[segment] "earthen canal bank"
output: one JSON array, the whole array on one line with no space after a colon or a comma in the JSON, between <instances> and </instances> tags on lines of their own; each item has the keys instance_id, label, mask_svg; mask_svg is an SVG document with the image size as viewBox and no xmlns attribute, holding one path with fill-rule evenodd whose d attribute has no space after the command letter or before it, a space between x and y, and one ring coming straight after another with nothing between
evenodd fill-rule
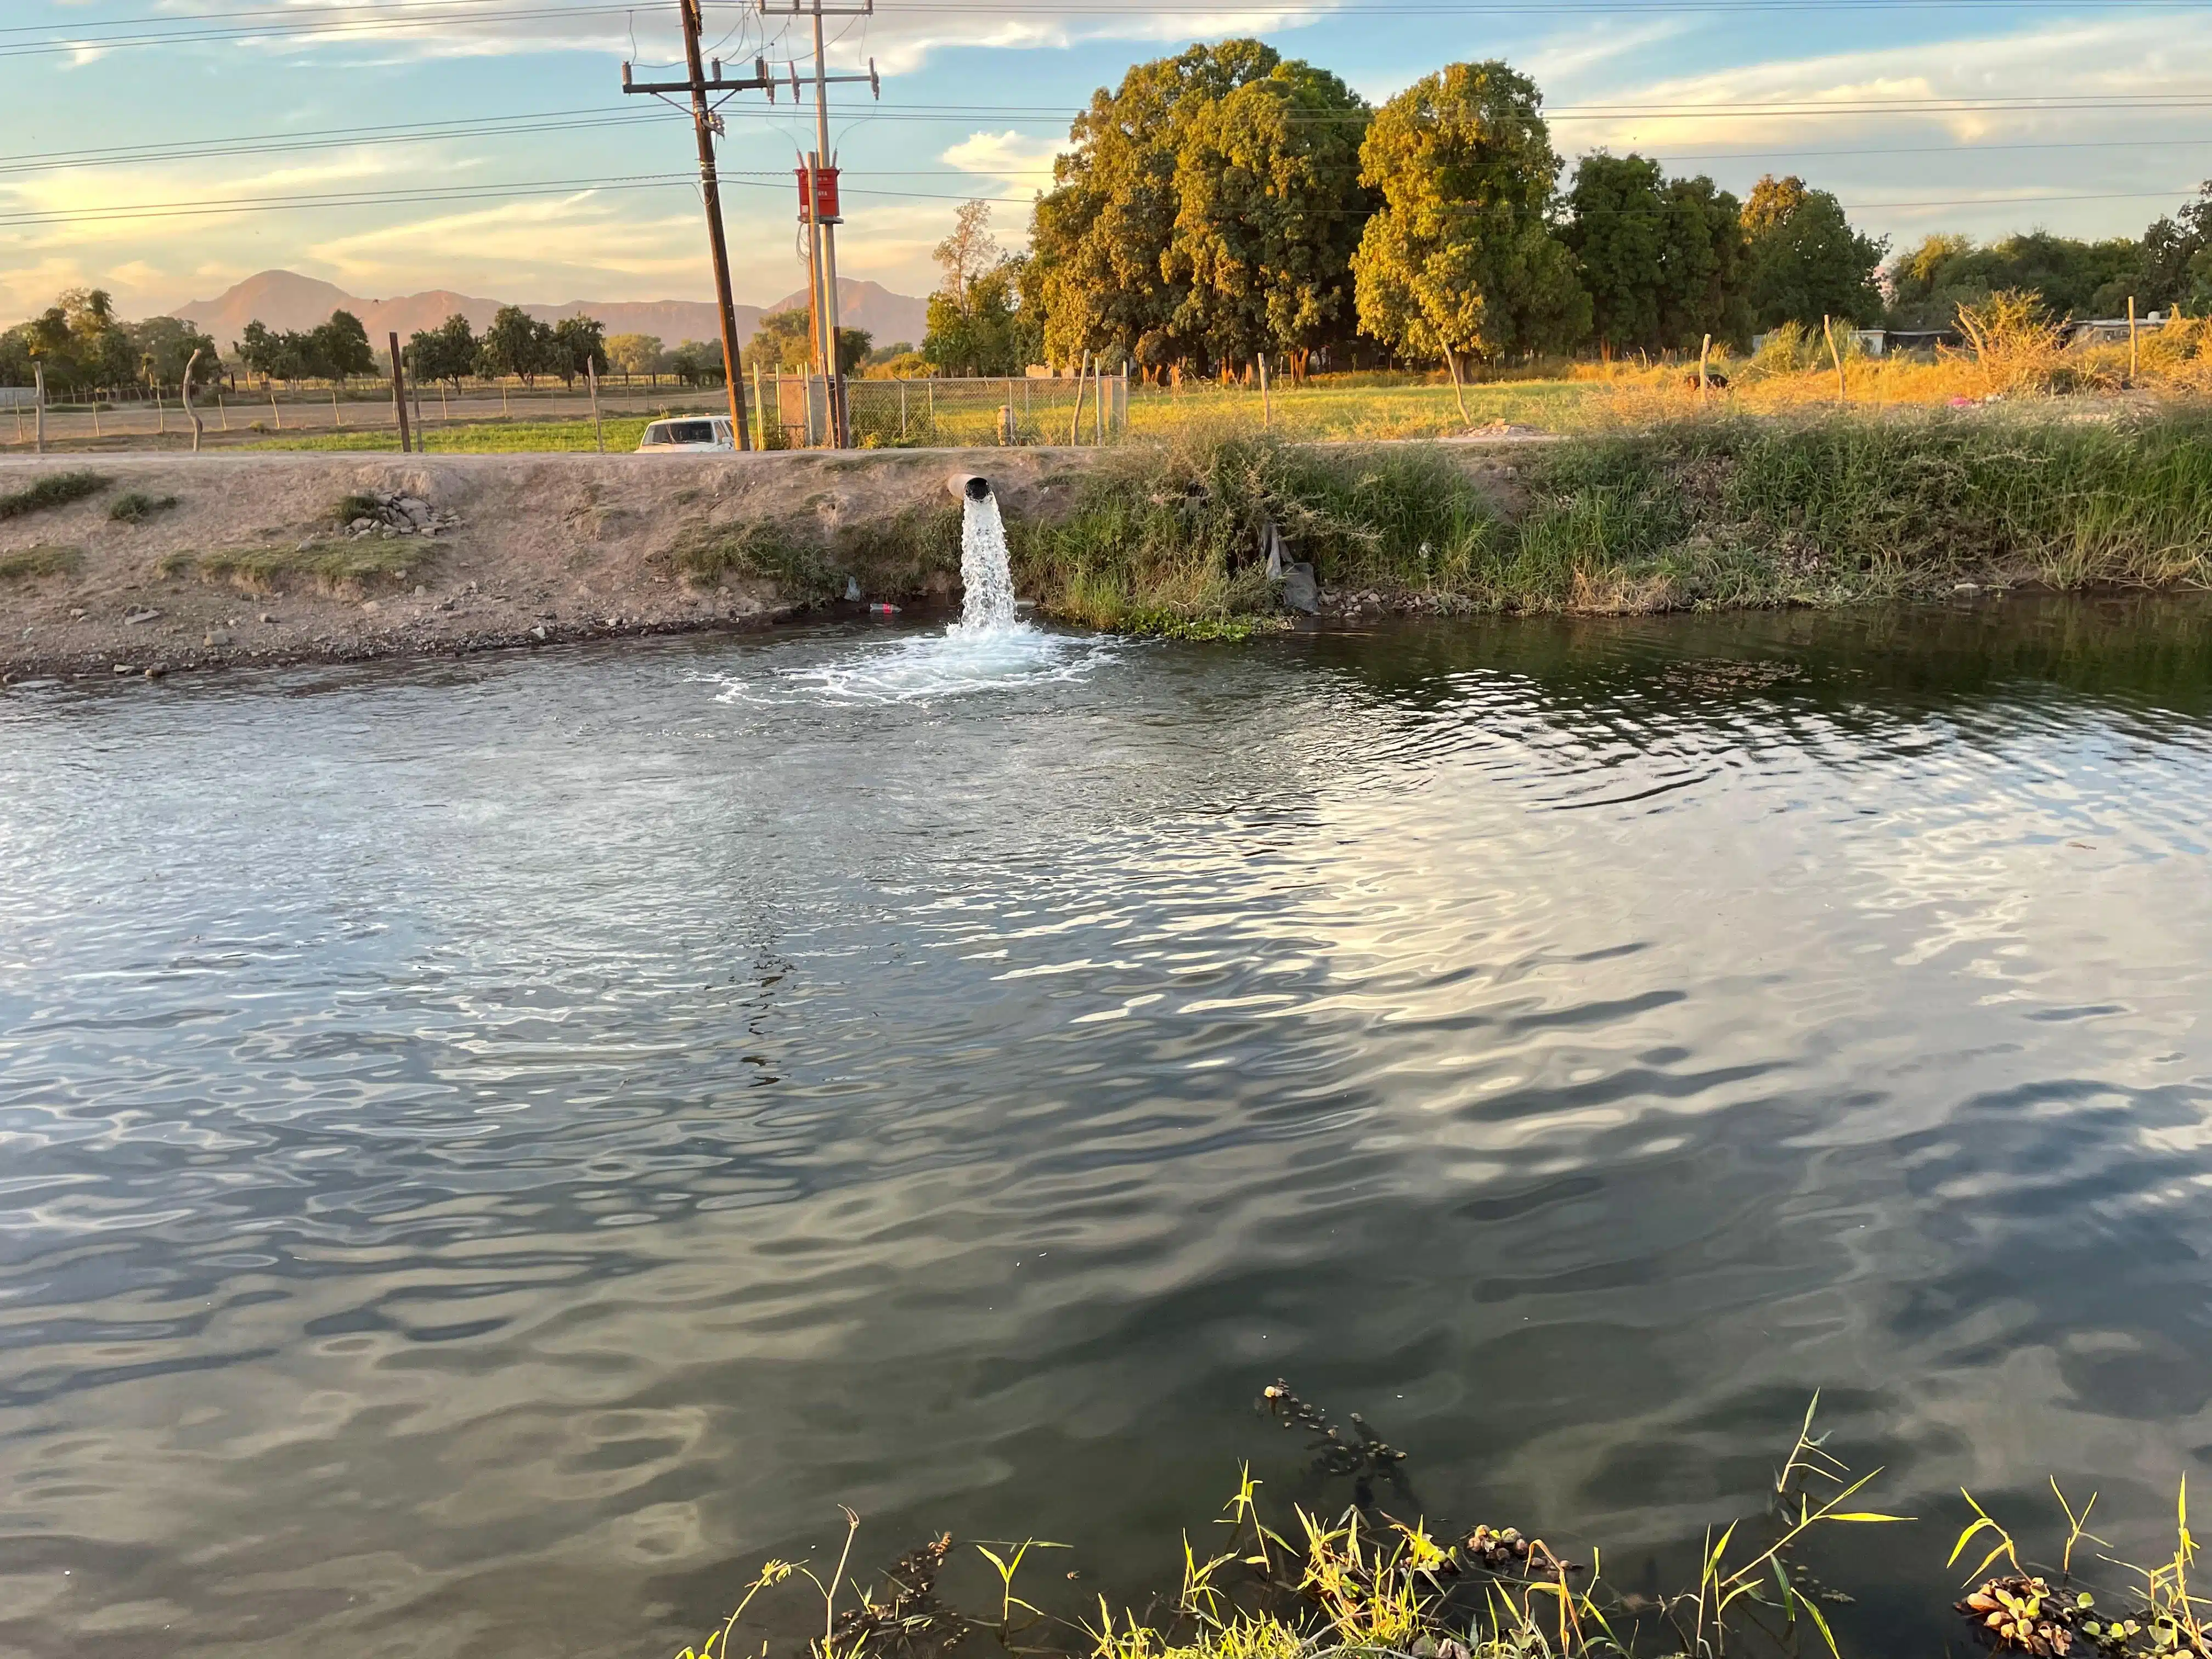
<instances>
[{"instance_id":1,"label":"earthen canal bank","mask_svg":"<svg viewBox=\"0 0 2212 1659\"><path fill-rule=\"evenodd\" d=\"M950 599L957 591L959 510L943 483L956 470L989 475L1010 514L1052 513L1102 453L1081 449L998 449L677 457L579 454L385 457L311 453L24 457L0 462L0 498L64 474L95 473L104 482L78 499L0 518L0 673L11 680L456 653L586 638L763 625L796 614L850 578L869 600Z\"/></svg>"}]
</instances>

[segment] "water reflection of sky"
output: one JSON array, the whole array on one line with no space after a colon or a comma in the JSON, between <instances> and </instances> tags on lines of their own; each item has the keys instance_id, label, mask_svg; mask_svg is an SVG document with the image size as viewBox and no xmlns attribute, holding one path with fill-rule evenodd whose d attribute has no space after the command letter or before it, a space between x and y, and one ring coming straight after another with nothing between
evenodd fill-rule
<instances>
[{"instance_id":1,"label":"water reflection of sky","mask_svg":"<svg viewBox=\"0 0 2212 1659\"><path fill-rule=\"evenodd\" d=\"M1242 1413L1273 1374L1408 1446L1422 1504L1449 1518L1511 1518L1618 1548L1625 1576L1753 1500L1814 1386L1851 1455L1887 1464L1885 1505L1942 1516L1960 1482L2028 1498L2050 1472L2146 1519L2206 1443L2207 1053L2207 619L2190 609L1951 617L1477 623L1248 647L1148 647L1016 697L719 701L702 676L785 684L881 641L839 633L0 701L0 1643L40 1653L100 1638L189 1650L651 1653L703 1626L757 1557L824 1541L838 1500L862 1510L886 1559L929 1528L1078 1542L1083 1591L1148 1589L1245 1455L1280 1494L1301 1490L1293 1443ZM1911 1589L1847 1611L1863 1638L1930 1640L1943 1542L1851 1539L1834 1565Z\"/></svg>"}]
</instances>

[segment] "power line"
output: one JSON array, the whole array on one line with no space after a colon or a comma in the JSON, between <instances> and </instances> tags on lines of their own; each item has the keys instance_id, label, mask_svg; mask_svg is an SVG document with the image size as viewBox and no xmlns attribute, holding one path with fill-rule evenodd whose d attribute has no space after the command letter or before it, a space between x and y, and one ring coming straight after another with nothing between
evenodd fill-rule
<instances>
[{"instance_id":1,"label":"power line","mask_svg":"<svg viewBox=\"0 0 2212 1659\"><path fill-rule=\"evenodd\" d=\"M0 174L137 164L150 161L191 161L357 147L382 143L434 142L457 138L574 131L661 122L682 118L655 108L611 112L595 110L550 112L507 118L465 118L443 121L318 130L294 136L270 135L21 154L0 159Z\"/></svg>"},{"instance_id":2,"label":"power line","mask_svg":"<svg viewBox=\"0 0 2212 1659\"><path fill-rule=\"evenodd\" d=\"M482 116L313 129L289 133L240 134L213 138L15 153L0 159L0 177L7 174L363 147L380 143L437 142L459 138L579 131L684 119L684 112L650 108L609 111L602 106ZM1649 158L1669 162L1799 158L1814 159L1937 154L1960 155L2018 152L2186 147L2212 143L2212 137L2166 137L2135 139L2045 141L1997 144L1965 143L1822 149L1779 148L1728 152L1684 151ZM932 118L917 112L921 106L890 106L903 118ZM961 118L995 112L968 105L951 112ZM1573 116L1571 106L1552 111L1554 118ZM930 175L954 176L954 170L927 169ZM1800 106L1799 110L1826 109L1827 106ZM770 119L775 112L752 112ZM2154 108L2191 107L2166 104Z\"/></svg>"},{"instance_id":3,"label":"power line","mask_svg":"<svg viewBox=\"0 0 2212 1659\"><path fill-rule=\"evenodd\" d=\"M333 191L277 197L222 198L123 205L86 210L53 210L0 214L0 225L39 226L344 207L434 205L568 193L695 187L695 174L678 173L524 180L505 183L378 191ZM2169 199L2191 194L2195 186L2185 185L2160 191L2070 193L1841 204L1848 211L1904 210L1925 208L1995 207L2065 202ZM852 195L899 199L959 202L981 199L1000 204L1029 206L1031 198L1022 197L979 198L970 193L863 187L850 188ZM790 187L786 172L722 173L722 180L746 188L781 191ZM1366 216L1359 210L1342 210L1342 216Z\"/></svg>"},{"instance_id":4,"label":"power line","mask_svg":"<svg viewBox=\"0 0 2212 1659\"><path fill-rule=\"evenodd\" d=\"M438 142L458 138L580 131L683 119L683 114L653 109L579 119L586 112L552 112L507 118L423 124L421 131L383 126L328 130L289 140L276 136L201 141L198 147L154 144L93 152L76 150L22 154L0 161L0 175L67 171L79 168L219 159L392 143ZM2212 136L2114 140L2071 140L1995 144L1966 143L1809 149L1782 147L1737 151L1632 152L1666 165L1729 161L1768 161L1942 155L1965 159L1984 155L2108 149L2144 150L2212 147ZM914 169L869 169L866 176L1002 179L1016 175L939 167ZM1034 170L1041 179L1049 172L1048 161ZM456 166L486 158L466 156L456 159Z\"/></svg>"},{"instance_id":5,"label":"power line","mask_svg":"<svg viewBox=\"0 0 2212 1659\"><path fill-rule=\"evenodd\" d=\"M337 39L368 33L479 27L490 23L526 21L541 30L549 22L626 15L636 8L626 3L491 9L501 0L440 0L439 7L403 6L386 15L371 5L262 9L204 14L205 23L266 17L270 21L213 28L159 16L88 21L38 40L0 43L0 58L179 44ZM2159 12L2202 10L2202 0L1401 0L1386 6L1257 1L1209 13L1209 18L1305 16L1328 17L1390 16L1714 15L1779 13L1926 11L2007 14L2025 10ZM1184 15L1183 7L1070 3L1066 0L996 3L992 0L915 0L897 9L900 15L1148 17ZM0 28L0 34L24 34L55 27L50 24ZM137 33L96 33L93 31L126 29Z\"/></svg>"}]
</instances>

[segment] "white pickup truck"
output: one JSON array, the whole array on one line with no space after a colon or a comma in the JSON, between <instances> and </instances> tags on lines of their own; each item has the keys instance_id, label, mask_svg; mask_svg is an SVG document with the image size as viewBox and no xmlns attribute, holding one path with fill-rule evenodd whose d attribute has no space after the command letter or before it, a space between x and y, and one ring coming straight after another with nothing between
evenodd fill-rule
<instances>
[{"instance_id":1,"label":"white pickup truck","mask_svg":"<svg viewBox=\"0 0 2212 1659\"><path fill-rule=\"evenodd\" d=\"M647 425L638 446L638 453L691 453L735 451L732 422L726 416L698 417L654 421Z\"/></svg>"}]
</instances>

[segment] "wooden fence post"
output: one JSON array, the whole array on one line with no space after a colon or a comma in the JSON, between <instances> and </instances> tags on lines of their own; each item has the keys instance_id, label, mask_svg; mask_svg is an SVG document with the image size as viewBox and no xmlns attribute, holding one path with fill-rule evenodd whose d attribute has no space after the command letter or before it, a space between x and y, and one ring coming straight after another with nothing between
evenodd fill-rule
<instances>
[{"instance_id":1,"label":"wooden fence post","mask_svg":"<svg viewBox=\"0 0 2212 1659\"><path fill-rule=\"evenodd\" d=\"M396 331L391 331L388 336L391 361L392 387L396 425L398 434L401 453L408 453L410 448L409 424L403 374L403 361Z\"/></svg>"},{"instance_id":2,"label":"wooden fence post","mask_svg":"<svg viewBox=\"0 0 2212 1659\"><path fill-rule=\"evenodd\" d=\"M605 454L604 435L598 397L598 390L594 360L587 355L586 364L587 383L592 415L594 426L597 453Z\"/></svg>"},{"instance_id":3,"label":"wooden fence post","mask_svg":"<svg viewBox=\"0 0 2212 1659\"><path fill-rule=\"evenodd\" d=\"M2135 382L2138 373L2138 354L2136 311L2136 297L2131 294L2128 299L2129 380L2131 386Z\"/></svg>"},{"instance_id":4,"label":"wooden fence post","mask_svg":"<svg viewBox=\"0 0 2212 1659\"><path fill-rule=\"evenodd\" d=\"M204 348L195 347L187 363L180 386L180 398L184 412L191 427L191 452L196 454L200 452L203 422L191 404L191 380L197 363L203 354Z\"/></svg>"},{"instance_id":5,"label":"wooden fence post","mask_svg":"<svg viewBox=\"0 0 2212 1659\"><path fill-rule=\"evenodd\" d=\"M44 454L46 447L46 389L42 362L33 362L35 388L35 453Z\"/></svg>"},{"instance_id":6,"label":"wooden fence post","mask_svg":"<svg viewBox=\"0 0 2212 1659\"><path fill-rule=\"evenodd\" d=\"M1847 402L1847 387L1844 366L1832 327L1832 318L1824 313L1823 325L1824 333L1831 350L1838 382L1838 396L1839 406Z\"/></svg>"},{"instance_id":7,"label":"wooden fence post","mask_svg":"<svg viewBox=\"0 0 2212 1659\"><path fill-rule=\"evenodd\" d=\"M1079 424L1085 387L1087 384L1091 362L1091 355L1087 350L1084 355L1078 378L1078 392L1071 418L1069 445L1073 446L1079 441Z\"/></svg>"}]
</instances>

